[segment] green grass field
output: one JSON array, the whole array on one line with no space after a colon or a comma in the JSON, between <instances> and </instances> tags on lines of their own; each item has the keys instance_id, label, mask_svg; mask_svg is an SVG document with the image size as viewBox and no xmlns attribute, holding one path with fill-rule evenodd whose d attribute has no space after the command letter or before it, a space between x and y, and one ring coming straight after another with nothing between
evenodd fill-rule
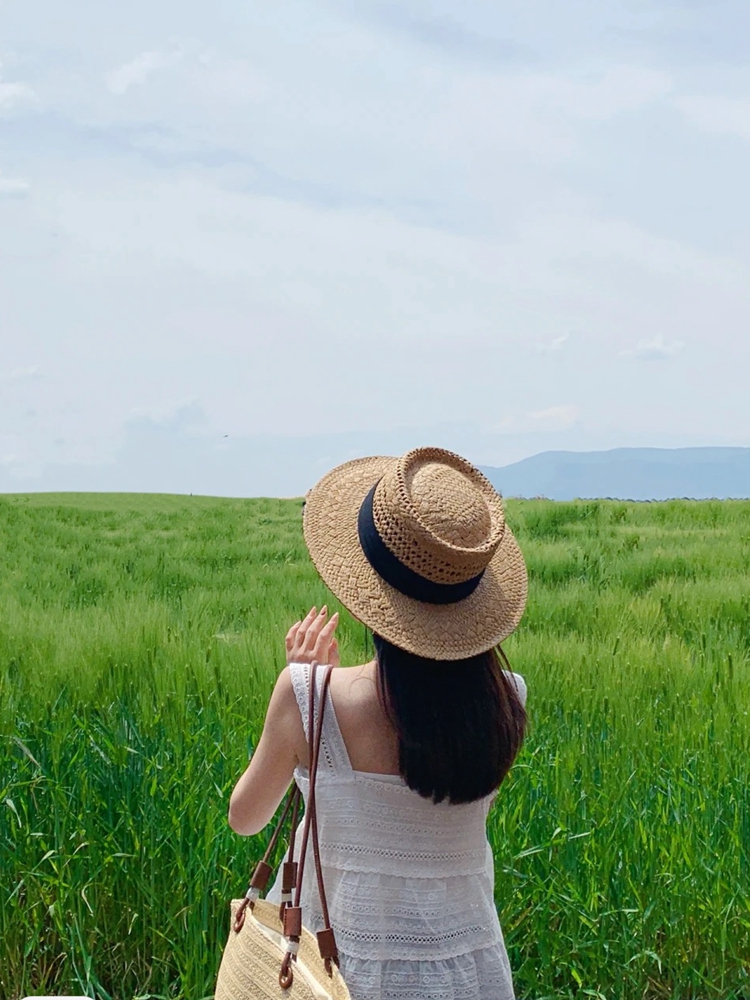
<instances>
[{"instance_id":1,"label":"green grass field","mask_svg":"<svg viewBox=\"0 0 750 1000\"><path fill-rule=\"evenodd\" d=\"M240 839L226 824L228 797L258 736L274 677L284 664L283 635L313 603L339 608L316 577L301 539L301 501L126 495L0 496L0 999L36 994L81 994L113 1000L210 997L228 927L228 900L242 895L265 838ZM522 626L504 646L513 666L528 679L530 726L527 742L491 813L489 833L495 851L497 900L519 997L748 998L750 986L750 502L508 502L508 514L530 566L530 600ZM361 662L372 654L363 627L341 612L342 663Z\"/></svg>"}]
</instances>

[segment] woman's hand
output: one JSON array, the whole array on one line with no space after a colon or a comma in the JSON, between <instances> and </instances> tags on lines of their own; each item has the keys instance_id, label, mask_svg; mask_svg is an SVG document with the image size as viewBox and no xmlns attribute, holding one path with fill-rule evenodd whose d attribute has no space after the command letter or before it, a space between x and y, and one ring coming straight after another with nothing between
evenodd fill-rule
<instances>
[{"instance_id":1,"label":"woman's hand","mask_svg":"<svg viewBox=\"0 0 750 1000\"><path fill-rule=\"evenodd\" d=\"M304 620L296 622L288 631L285 642L287 663L311 663L315 661L321 664L331 664L336 667L340 665L337 641L334 635L339 619L337 612L327 621L327 608L325 605L318 613L314 606L308 613Z\"/></svg>"}]
</instances>

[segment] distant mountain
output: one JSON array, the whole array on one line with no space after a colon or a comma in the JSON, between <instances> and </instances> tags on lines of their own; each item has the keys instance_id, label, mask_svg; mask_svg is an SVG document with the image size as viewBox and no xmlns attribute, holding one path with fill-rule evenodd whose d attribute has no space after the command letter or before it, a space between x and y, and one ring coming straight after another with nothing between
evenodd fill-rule
<instances>
[{"instance_id":1,"label":"distant mountain","mask_svg":"<svg viewBox=\"0 0 750 1000\"><path fill-rule=\"evenodd\" d=\"M676 449L628 448L588 452L548 451L500 468L482 467L483 472L504 496L531 497L541 496L558 500L581 498L611 498L637 500L660 500L672 498L750 498L750 448L701 447Z\"/></svg>"}]
</instances>

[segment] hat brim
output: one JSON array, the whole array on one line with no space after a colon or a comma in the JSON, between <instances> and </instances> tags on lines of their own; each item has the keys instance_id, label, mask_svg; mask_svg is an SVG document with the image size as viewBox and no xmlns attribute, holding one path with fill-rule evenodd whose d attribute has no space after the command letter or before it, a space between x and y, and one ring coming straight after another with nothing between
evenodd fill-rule
<instances>
[{"instance_id":1,"label":"hat brim","mask_svg":"<svg viewBox=\"0 0 750 1000\"><path fill-rule=\"evenodd\" d=\"M377 456L353 460L338 466L322 478L307 494L303 516L303 532L312 561L324 582L345 607L360 621L391 643L417 655L439 660L463 659L491 649L514 631L524 612L528 589L526 565L517 543L507 523L500 543L475 591L468 597L453 604L436 605L414 600L387 584L370 565L359 542L358 517L361 505L373 485L398 462L397 458Z\"/></svg>"}]
</instances>

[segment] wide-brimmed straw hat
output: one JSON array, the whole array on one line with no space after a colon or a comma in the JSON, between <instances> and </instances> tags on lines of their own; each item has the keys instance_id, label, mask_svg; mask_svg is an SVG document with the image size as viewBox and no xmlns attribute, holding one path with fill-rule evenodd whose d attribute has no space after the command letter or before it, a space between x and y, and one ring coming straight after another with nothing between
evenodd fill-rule
<instances>
[{"instance_id":1,"label":"wide-brimmed straw hat","mask_svg":"<svg viewBox=\"0 0 750 1000\"><path fill-rule=\"evenodd\" d=\"M356 618L388 641L412 653L438 660L462 659L491 649L516 629L527 599L527 575L524 559L505 518L501 497L481 471L457 454L438 448L417 448L400 457L369 457L346 462L325 475L307 494L303 517L304 536L314 565L330 590Z\"/></svg>"}]
</instances>

